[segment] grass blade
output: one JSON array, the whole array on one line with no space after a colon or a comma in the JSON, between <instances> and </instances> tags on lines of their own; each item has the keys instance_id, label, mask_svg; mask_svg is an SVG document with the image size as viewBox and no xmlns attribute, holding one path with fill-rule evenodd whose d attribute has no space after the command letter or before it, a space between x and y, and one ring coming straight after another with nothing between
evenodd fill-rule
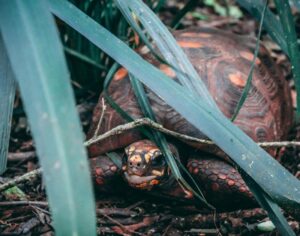
<instances>
[{"instance_id":1,"label":"grass blade","mask_svg":"<svg viewBox=\"0 0 300 236\"><path fill-rule=\"evenodd\" d=\"M134 12L134 15L138 18L155 42L158 48L165 59L172 67L177 69L175 71L179 80L180 84L188 89L189 92L194 94L198 98L204 99L207 103L214 111L219 112L219 109L210 95L203 82L183 51L178 45L176 41L167 28L159 21L158 21L156 16L145 4L140 1L136 1L130 0L127 1L115 0L116 4L122 11L126 13L125 16L128 21L131 22L133 17L132 12Z\"/></svg>"},{"instance_id":2,"label":"grass blade","mask_svg":"<svg viewBox=\"0 0 300 236\"><path fill-rule=\"evenodd\" d=\"M177 13L171 24L171 26L174 30L175 29L179 26L180 22L189 11L193 9L197 6L199 2L196 0L189 0L191 1L187 2L185 6L180 10L178 14Z\"/></svg>"},{"instance_id":3,"label":"grass blade","mask_svg":"<svg viewBox=\"0 0 300 236\"><path fill-rule=\"evenodd\" d=\"M75 109L75 104L63 51L55 25L54 19L49 10L47 1L26 0L28 1L0 1L0 27L5 44L16 79L19 84L25 108L37 147L37 151L43 170L43 176L45 181L55 229L57 235L96 235L95 208L90 175L85 149L83 147L83 137L77 113Z\"/></svg>"},{"instance_id":4,"label":"grass blade","mask_svg":"<svg viewBox=\"0 0 300 236\"><path fill-rule=\"evenodd\" d=\"M13 105L15 94L16 85L13 73L10 64L1 34L0 35L0 112L2 115L0 121L0 175L6 170L7 160L9 141L11 126L11 122L13 109Z\"/></svg>"},{"instance_id":5,"label":"grass blade","mask_svg":"<svg viewBox=\"0 0 300 236\"><path fill-rule=\"evenodd\" d=\"M170 79L159 70L146 62L126 45L71 4L64 1L54 0L50 2L53 13L82 34L92 42L108 54L124 67L144 84L157 94L191 123L216 143L226 153L277 203L285 209L292 208L300 211L300 181L285 169L265 151L259 148L257 144L219 112L212 111L210 106L201 100L195 98L190 92L174 81ZM281 188L278 188L278 183L281 183ZM182 106L182 104L189 104L189 106ZM78 19L75 23L73 19Z\"/></svg>"},{"instance_id":6,"label":"grass blade","mask_svg":"<svg viewBox=\"0 0 300 236\"><path fill-rule=\"evenodd\" d=\"M283 215L280 208L279 208L277 204L275 204L273 200L266 194L264 192L249 176L242 171L242 175L248 186L261 206L265 209L266 209L269 214L270 219L274 222L279 231L283 235L295 236L295 234L289 225L287 221Z\"/></svg>"},{"instance_id":7,"label":"grass blade","mask_svg":"<svg viewBox=\"0 0 300 236\"><path fill-rule=\"evenodd\" d=\"M259 30L256 42L255 50L253 59L251 65L247 80L246 84L243 90L242 94L236 107L233 115L232 116L231 121L234 121L236 118L246 99L252 83L252 78L255 65L255 62L259 51L260 39L262 30L262 26L264 21L265 12L267 7L267 0L265 2L265 3L263 11L261 17L260 21Z\"/></svg>"},{"instance_id":8,"label":"grass blade","mask_svg":"<svg viewBox=\"0 0 300 236\"><path fill-rule=\"evenodd\" d=\"M107 70L104 66L100 64L86 56L70 48L66 47L64 47L64 51L70 55L77 58L78 59L100 70Z\"/></svg>"},{"instance_id":9,"label":"grass blade","mask_svg":"<svg viewBox=\"0 0 300 236\"><path fill-rule=\"evenodd\" d=\"M263 24L263 28L267 30L268 33L271 37L281 48L286 54L287 55L289 55L287 45L282 27L279 20L276 17L269 9L266 9L264 22ZM264 6L264 2L260 0L235 0L244 8L254 17L259 21L262 17L262 14Z\"/></svg>"},{"instance_id":10,"label":"grass blade","mask_svg":"<svg viewBox=\"0 0 300 236\"><path fill-rule=\"evenodd\" d=\"M295 29L295 25L288 0L275 0L276 9L277 9L280 19L282 28L283 28L284 33L287 45L288 54L292 65L292 70L294 78L297 95L296 121L298 121L300 117L300 62L300 55L296 32Z\"/></svg>"}]
</instances>

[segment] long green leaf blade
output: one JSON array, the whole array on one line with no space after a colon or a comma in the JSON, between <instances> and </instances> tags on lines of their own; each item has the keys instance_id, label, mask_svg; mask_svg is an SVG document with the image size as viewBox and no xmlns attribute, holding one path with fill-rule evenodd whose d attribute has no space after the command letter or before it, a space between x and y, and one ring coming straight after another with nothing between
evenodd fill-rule
<instances>
[{"instance_id":1,"label":"long green leaf blade","mask_svg":"<svg viewBox=\"0 0 300 236\"><path fill-rule=\"evenodd\" d=\"M13 109L13 105L15 93L16 85L13 73L9 61L1 34L0 35L0 112L1 116L0 123L0 175L5 171L7 163L8 148L11 126L11 121Z\"/></svg>"},{"instance_id":2,"label":"long green leaf blade","mask_svg":"<svg viewBox=\"0 0 300 236\"><path fill-rule=\"evenodd\" d=\"M268 211L270 219L272 220L283 236L284 235L294 236L295 234L284 217L280 209L277 204L275 204L273 200L267 195L264 192L249 176L242 171L242 173L241 173L249 188L261 206Z\"/></svg>"},{"instance_id":3,"label":"long green leaf blade","mask_svg":"<svg viewBox=\"0 0 300 236\"><path fill-rule=\"evenodd\" d=\"M297 93L297 101L296 118L297 122L300 117L300 53L295 29L295 25L294 21L289 4L289 0L275 0L275 2L276 8L279 14L281 23L284 33L287 45L288 54L291 61L293 74L295 82L295 85Z\"/></svg>"},{"instance_id":4,"label":"long green leaf blade","mask_svg":"<svg viewBox=\"0 0 300 236\"><path fill-rule=\"evenodd\" d=\"M257 35L256 43L253 60L252 61L246 84L244 88L241 96L236 107L233 115L232 116L231 121L234 121L239 113L239 112L243 105L246 100L248 93L251 87L252 81L253 73L255 66L255 62L258 55L260 43L260 39L262 30L262 26L264 21L265 12L267 8L267 0L265 2L260 21L258 36Z\"/></svg>"},{"instance_id":5,"label":"long green leaf blade","mask_svg":"<svg viewBox=\"0 0 300 236\"><path fill-rule=\"evenodd\" d=\"M125 16L129 22L133 20L132 11L134 14L140 21L156 43L156 44L164 58L172 67L177 69L176 71L177 77L179 81L189 92L194 94L197 99L203 99L210 106L213 111L220 112L216 104L210 95L206 87L193 66L189 61L187 57L183 51L178 45L175 39L167 29L167 27L160 22L156 20L158 18L156 16L143 2L130 0L126 1L119 0L115 0L116 4L125 14Z\"/></svg>"},{"instance_id":6,"label":"long green leaf blade","mask_svg":"<svg viewBox=\"0 0 300 236\"><path fill-rule=\"evenodd\" d=\"M125 67L142 82L162 98L188 120L192 124L210 138L232 158L266 193L270 195L275 202L286 208L300 209L300 182L267 153L263 150L252 140L223 116L218 113L212 112L210 107L205 103L199 100L196 102L194 97L181 86L171 80L160 71L146 62L121 41L116 38L106 30L69 3L56 0L50 1L53 13L66 22L107 53L119 63ZM63 14L62 9L68 9ZM281 183L281 188L278 188L278 183ZM189 104L189 106L182 106L182 104ZM76 24L72 19L77 19ZM181 99L173 99L177 97Z\"/></svg>"},{"instance_id":7,"label":"long green leaf blade","mask_svg":"<svg viewBox=\"0 0 300 236\"><path fill-rule=\"evenodd\" d=\"M78 116L76 112L74 99L70 84L69 77L61 43L56 29L54 20L50 13L47 1L39 1L31 0L23 1L14 0L0 2L0 25L2 34L16 79L19 84L26 111L35 141L37 145L37 150L43 169L43 173L52 214L56 235L96 235L95 208L90 176L85 150L83 146L83 137Z\"/></svg>"},{"instance_id":8,"label":"long green leaf blade","mask_svg":"<svg viewBox=\"0 0 300 236\"><path fill-rule=\"evenodd\" d=\"M286 44L284 33L279 20L276 17L270 10L271 9L266 9L265 18L263 26L267 31L273 40L278 43L278 44L284 52L288 55L287 42ZM249 12L254 17L259 21L261 18L264 6L264 2L260 0L236 0L239 4Z\"/></svg>"}]
</instances>

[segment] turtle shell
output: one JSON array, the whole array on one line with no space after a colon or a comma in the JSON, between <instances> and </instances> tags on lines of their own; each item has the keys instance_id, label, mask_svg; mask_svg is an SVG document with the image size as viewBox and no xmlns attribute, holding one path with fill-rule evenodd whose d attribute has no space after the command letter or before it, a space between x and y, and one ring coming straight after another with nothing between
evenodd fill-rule
<instances>
[{"instance_id":1,"label":"turtle shell","mask_svg":"<svg viewBox=\"0 0 300 236\"><path fill-rule=\"evenodd\" d=\"M255 40L248 37L244 37L212 28L202 28L174 32L174 35L178 43L183 49L206 85L211 95L222 112L230 119L233 115L246 83L254 55ZM269 141L277 141L285 138L292 124L293 118L293 111L288 84L265 48L261 45L258 57L255 61L255 65L251 87L248 95L234 123L256 142ZM144 87L157 120L165 127L174 131L199 138L207 138L203 134L163 101L149 89ZM130 84L127 70L122 67L114 76L109 88L109 94L119 106L135 118L143 117ZM122 134L117 134L89 147L90 156L97 156L102 153L129 145L133 142L139 140L141 136L138 131L132 130ZM126 122L116 111L107 104L98 135ZM88 138L93 137L102 112L102 94L99 101L94 111L92 124L88 134ZM149 60L171 78L176 79L176 74L171 68L154 60ZM205 148L202 144L199 148Z\"/></svg>"}]
</instances>

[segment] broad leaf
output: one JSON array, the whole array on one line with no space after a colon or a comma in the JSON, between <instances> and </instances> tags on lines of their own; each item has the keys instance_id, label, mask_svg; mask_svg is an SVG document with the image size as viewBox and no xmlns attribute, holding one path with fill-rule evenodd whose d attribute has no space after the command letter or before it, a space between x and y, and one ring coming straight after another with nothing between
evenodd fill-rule
<instances>
[{"instance_id":1,"label":"broad leaf","mask_svg":"<svg viewBox=\"0 0 300 236\"><path fill-rule=\"evenodd\" d=\"M15 93L16 86L13 73L10 64L4 45L4 42L0 33L0 112L1 116L0 123L0 175L4 172L6 168L8 151L9 140L11 127L11 121L13 109L13 105Z\"/></svg>"},{"instance_id":2,"label":"broad leaf","mask_svg":"<svg viewBox=\"0 0 300 236\"><path fill-rule=\"evenodd\" d=\"M96 235L95 207L86 153L83 144L83 135L75 106L74 98L71 88L62 46L55 25L54 19L49 10L47 1L40 1L30 0L24 1L12 0L0 2L0 28L15 77L19 84L23 101L37 148L37 152L43 169L43 174L53 219L56 235Z\"/></svg>"}]
</instances>

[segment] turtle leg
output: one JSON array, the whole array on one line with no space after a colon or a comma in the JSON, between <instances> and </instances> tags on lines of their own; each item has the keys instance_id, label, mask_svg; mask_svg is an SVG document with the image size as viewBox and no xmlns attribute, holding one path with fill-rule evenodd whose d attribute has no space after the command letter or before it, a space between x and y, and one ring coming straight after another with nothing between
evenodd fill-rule
<instances>
[{"instance_id":1,"label":"turtle leg","mask_svg":"<svg viewBox=\"0 0 300 236\"><path fill-rule=\"evenodd\" d=\"M258 205L249 189L239 173L233 166L226 162L208 154L203 154L208 155L200 158L193 158L193 157L188 160L187 167L188 170L192 175L200 186L203 191L207 201L217 208L217 210L231 210L245 208L249 208L254 207Z\"/></svg>"},{"instance_id":2,"label":"turtle leg","mask_svg":"<svg viewBox=\"0 0 300 236\"><path fill-rule=\"evenodd\" d=\"M114 160L114 161L109 157L105 155L102 155L97 157L89 159L90 167L93 181L95 189L98 192L114 192L119 190L122 186L121 170L121 166L116 163L122 163L121 157L116 157L114 158L119 158L119 160ZM123 186L125 185L124 183Z\"/></svg>"}]
</instances>

